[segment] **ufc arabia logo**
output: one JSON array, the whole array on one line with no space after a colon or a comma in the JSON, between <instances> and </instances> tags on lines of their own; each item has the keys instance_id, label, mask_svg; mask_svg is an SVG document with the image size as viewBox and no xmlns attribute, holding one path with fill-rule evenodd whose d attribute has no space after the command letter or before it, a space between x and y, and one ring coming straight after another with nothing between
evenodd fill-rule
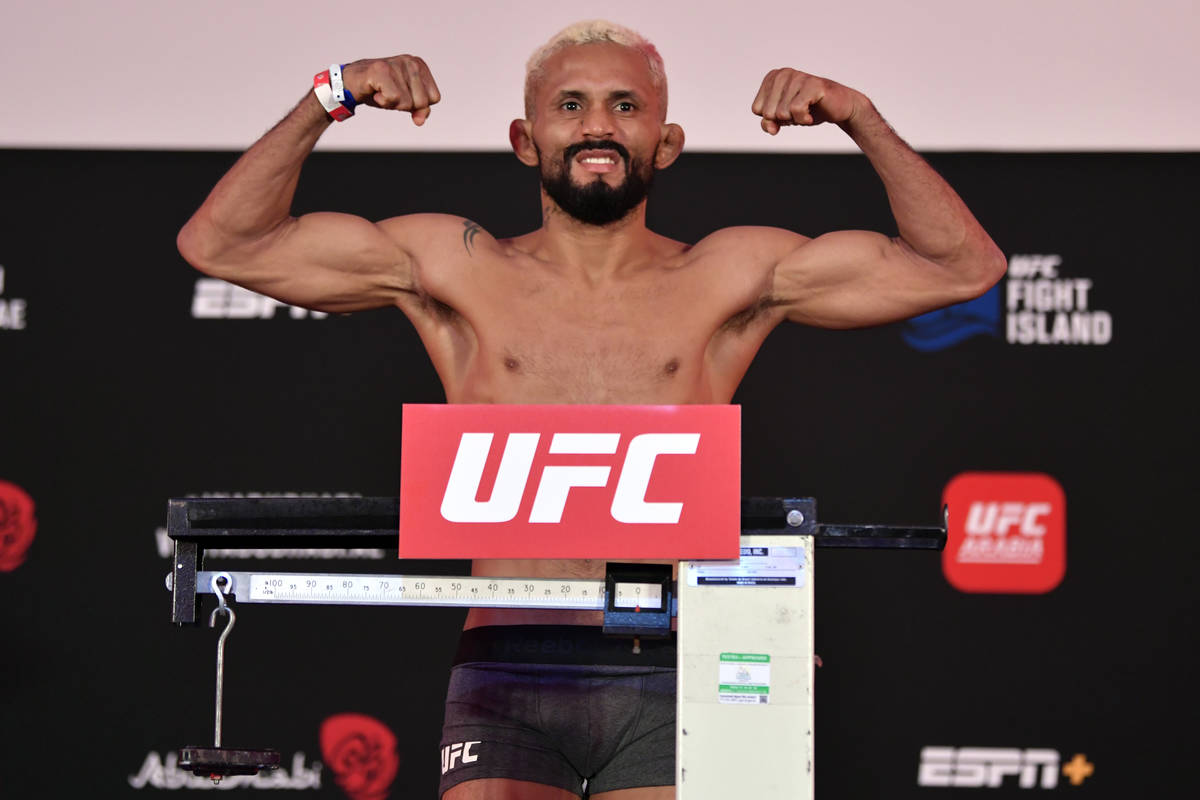
<instances>
[{"instance_id":1,"label":"ufc arabia logo","mask_svg":"<svg viewBox=\"0 0 1200 800\"><path fill-rule=\"evenodd\" d=\"M970 592L1023 593L1044 593L1056 587L1064 576L1066 565L1066 504L1064 491L1053 477L1039 473L975 473L958 474L945 488L943 500L949 511L948 539L942 560L946 579L959 590Z\"/></svg>"},{"instance_id":2,"label":"ufc arabia logo","mask_svg":"<svg viewBox=\"0 0 1200 800\"><path fill-rule=\"evenodd\" d=\"M487 459L493 445L493 433L463 432L439 509L444 520L460 523L502 523L512 521L520 511L532 474L541 433L509 433L489 500L477 500ZM684 505L680 502L648 502L645 497L658 455L695 455L700 441L700 433L646 433L632 436L618 474L609 511L613 520L624 523L678 524ZM546 464L540 471L528 523L560 523L572 487L607 488L612 481L612 465ZM622 437L619 433L553 433L548 450L550 455L616 455Z\"/></svg>"}]
</instances>

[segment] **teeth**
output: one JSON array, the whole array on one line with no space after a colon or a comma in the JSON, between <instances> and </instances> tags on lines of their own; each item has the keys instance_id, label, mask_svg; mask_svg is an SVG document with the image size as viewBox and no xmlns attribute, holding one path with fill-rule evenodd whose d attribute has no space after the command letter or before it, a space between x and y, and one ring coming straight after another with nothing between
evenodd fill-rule
<instances>
[{"instance_id":1,"label":"teeth","mask_svg":"<svg viewBox=\"0 0 1200 800\"><path fill-rule=\"evenodd\" d=\"M590 157L582 159L582 163L591 164L611 164L616 163L614 159L607 157Z\"/></svg>"}]
</instances>

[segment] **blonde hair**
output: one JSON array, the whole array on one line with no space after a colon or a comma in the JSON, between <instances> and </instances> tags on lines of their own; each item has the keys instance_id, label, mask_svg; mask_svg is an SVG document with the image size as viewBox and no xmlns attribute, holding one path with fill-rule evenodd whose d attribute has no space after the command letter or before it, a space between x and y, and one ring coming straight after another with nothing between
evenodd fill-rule
<instances>
[{"instance_id":1,"label":"blonde hair","mask_svg":"<svg viewBox=\"0 0 1200 800\"><path fill-rule=\"evenodd\" d=\"M642 54L647 62L651 79L659 98L662 114L665 120L668 95L664 62L656 47L645 37L629 28L604 20L597 19L574 23L555 35L532 55L527 63L524 96L526 117L532 119L534 114L534 99L538 84L544 75L544 65L549 58L566 47L596 43L612 43L631 48Z\"/></svg>"}]
</instances>

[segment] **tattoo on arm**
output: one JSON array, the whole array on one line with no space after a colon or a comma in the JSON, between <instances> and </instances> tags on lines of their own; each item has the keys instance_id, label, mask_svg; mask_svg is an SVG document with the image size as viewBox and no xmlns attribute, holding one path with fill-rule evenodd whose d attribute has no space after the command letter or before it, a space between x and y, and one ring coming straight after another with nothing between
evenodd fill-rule
<instances>
[{"instance_id":1,"label":"tattoo on arm","mask_svg":"<svg viewBox=\"0 0 1200 800\"><path fill-rule=\"evenodd\" d=\"M478 224L468 220L463 220L464 229L463 236L463 240L464 246L469 256L473 254L473 245L475 237L482 229Z\"/></svg>"}]
</instances>

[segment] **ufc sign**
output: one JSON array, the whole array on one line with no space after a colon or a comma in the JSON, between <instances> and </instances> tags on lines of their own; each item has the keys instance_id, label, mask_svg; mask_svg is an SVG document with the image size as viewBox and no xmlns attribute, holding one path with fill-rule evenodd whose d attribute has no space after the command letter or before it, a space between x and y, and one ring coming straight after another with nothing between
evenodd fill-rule
<instances>
[{"instance_id":1,"label":"ufc sign","mask_svg":"<svg viewBox=\"0 0 1200 800\"><path fill-rule=\"evenodd\" d=\"M1044 593L1056 587L1064 577L1066 562L1065 519L1065 496L1061 487L1051 476L1038 473L964 473L954 478L944 490L943 501L949 508L948 542L943 554L943 568L948 581L963 592Z\"/></svg>"},{"instance_id":2,"label":"ufc sign","mask_svg":"<svg viewBox=\"0 0 1200 800\"><path fill-rule=\"evenodd\" d=\"M522 501L541 434L536 433L514 433L509 435L499 467L491 499L483 503L476 500L493 437L492 433L463 433L441 505L442 518L452 522L508 522L516 516ZM695 455L700 437L700 433L649 433L635 436L629 445L610 509L612 518L625 523L676 524L681 516L682 503L646 502L645 495L657 455L666 454ZM532 523L560 523L571 487L606 487L610 479L611 466L547 465L543 469L528 520ZM612 455L616 453L621 438L618 433L555 433L549 447L549 454Z\"/></svg>"},{"instance_id":3,"label":"ufc sign","mask_svg":"<svg viewBox=\"0 0 1200 800\"><path fill-rule=\"evenodd\" d=\"M740 531L740 409L734 406L557 406L409 405L404 408L401 477L400 558L736 558Z\"/></svg>"}]
</instances>

